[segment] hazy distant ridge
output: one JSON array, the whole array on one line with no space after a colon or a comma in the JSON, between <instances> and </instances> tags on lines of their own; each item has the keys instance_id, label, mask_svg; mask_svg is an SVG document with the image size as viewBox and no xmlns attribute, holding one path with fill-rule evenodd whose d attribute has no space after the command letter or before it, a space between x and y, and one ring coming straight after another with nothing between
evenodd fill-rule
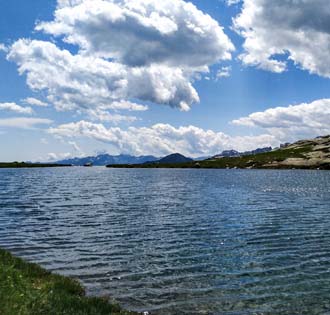
<instances>
[{"instance_id":1,"label":"hazy distant ridge","mask_svg":"<svg viewBox=\"0 0 330 315\"><path fill-rule=\"evenodd\" d=\"M146 162L152 162L160 159L151 155L143 156L137 156L139 157L128 155L123 154L119 155L99 154L101 155L79 158L75 158L62 160L55 163L62 164L71 164L75 166L82 166L88 163L92 163L95 166L104 166L110 164L142 164Z\"/></svg>"}]
</instances>

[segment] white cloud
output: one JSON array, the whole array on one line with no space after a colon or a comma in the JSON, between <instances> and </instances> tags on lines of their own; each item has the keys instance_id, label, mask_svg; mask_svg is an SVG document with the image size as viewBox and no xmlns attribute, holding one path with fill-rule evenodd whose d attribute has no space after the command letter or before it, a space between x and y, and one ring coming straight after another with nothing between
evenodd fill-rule
<instances>
[{"instance_id":1,"label":"white cloud","mask_svg":"<svg viewBox=\"0 0 330 315\"><path fill-rule=\"evenodd\" d=\"M241 14L234 19L234 25L236 29L245 38L244 47L245 51L241 56L243 63L249 65L256 66L263 69L279 73L285 71L287 67L287 59L291 60L298 66L310 72L321 76L330 77L330 8L328 0L315 0L311 1L301 0L287 0L283 1L263 0L244 0L243 8Z\"/></svg>"},{"instance_id":2,"label":"white cloud","mask_svg":"<svg viewBox=\"0 0 330 315\"><path fill-rule=\"evenodd\" d=\"M7 52L8 50L8 49L4 44L0 43L0 52L3 51L3 52Z\"/></svg>"},{"instance_id":3,"label":"white cloud","mask_svg":"<svg viewBox=\"0 0 330 315\"><path fill-rule=\"evenodd\" d=\"M48 119L40 118L19 117L14 117L16 118L12 118L0 119L0 127L9 127L25 129L32 129L38 126L43 125L48 125L52 123L53 121Z\"/></svg>"},{"instance_id":4,"label":"white cloud","mask_svg":"<svg viewBox=\"0 0 330 315\"><path fill-rule=\"evenodd\" d=\"M74 141L68 141L68 144L73 147L74 153L73 152L72 156L77 157L84 157L85 155L84 151L82 150L78 144Z\"/></svg>"},{"instance_id":5,"label":"white cloud","mask_svg":"<svg viewBox=\"0 0 330 315\"><path fill-rule=\"evenodd\" d=\"M47 157L47 161L52 162L58 161L71 158L74 156L70 153L68 152L66 153L48 153Z\"/></svg>"},{"instance_id":6,"label":"white cloud","mask_svg":"<svg viewBox=\"0 0 330 315\"><path fill-rule=\"evenodd\" d=\"M64 36L66 42L78 45L83 53L95 55L106 58L112 58L123 64L133 66L145 66L153 64L162 64L167 66L195 68L204 67L217 61L231 58L230 52L234 49L232 44L217 22L208 15L199 10L191 3L180 0L168 0L164 1L152 0L77 0L73 1L58 1L58 6L55 12L55 21L39 23L35 29L57 36Z\"/></svg>"},{"instance_id":7,"label":"white cloud","mask_svg":"<svg viewBox=\"0 0 330 315\"><path fill-rule=\"evenodd\" d=\"M75 151L80 153L82 151L80 147L79 147L75 141L68 141L68 144L72 146L73 147Z\"/></svg>"},{"instance_id":8,"label":"white cloud","mask_svg":"<svg viewBox=\"0 0 330 315\"><path fill-rule=\"evenodd\" d=\"M72 55L68 50L61 50L52 43L41 41L19 40L12 47L7 59L18 63L20 75L26 73L27 77L27 83L32 90L48 90L48 100L55 105L58 110L66 110L95 108L106 109L110 107L112 102L118 107L117 101L132 98L168 105L186 110L194 103L199 101L198 95L183 70L162 65L152 65L148 67L131 68L119 63L111 62L100 58Z\"/></svg>"},{"instance_id":9,"label":"white cloud","mask_svg":"<svg viewBox=\"0 0 330 315\"><path fill-rule=\"evenodd\" d=\"M96 110L87 110L87 113L92 120L104 122L111 122L115 124L118 124L123 122L130 123L134 122L134 121L138 120L137 117L133 116L124 115L109 113L108 111L99 109L94 109Z\"/></svg>"},{"instance_id":10,"label":"white cloud","mask_svg":"<svg viewBox=\"0 0 330 315\"><path fill-rule=\"evenodd\" d=\"M22 101L28 104L33 106L46 107L48 106L48 104L35 98L30 97L25 99Z\"/></svg>"},{"instance_id":11,"label":"white cloud","mask_svg":"<svg viewBox=\"0 0 330 315\"><path fill-rule=\"evenodd\" d=\"M61 125L55 128L50 128L49 133L56 136L73 138L80 137L86 137L111 144L118 148L119 152L137 155L148 154L159 156L172 153L177 152L190 156L200 156L216 154L220 153L224 149L235 149L243 151L271 145L278 145L279 143L273 136L269 135L234 137L229 136L223 133L206 130L193 126L188 126L176 128L168 124L157 124L150 127L140 127L142 128L131 127L126 130L119 128L107 128L101 124L97 124L85 121L79 121L79 122Z\"/></svg>"},{"instance_id":12,"label":"white cloud","mask_svg":"<svg viewBox=\"0 0 330 315\"><path fill-rule=\"evenodd\" d=\"M216 75L217 79L225 78L230 76L232 68L230 67L232 66L225 66L221 68L220 68L217 73Z\"/></svg>"},{"instance_id":13,"label":"white cloud","mask_svg":"<svg viewBox=\"0 0 330 315\"><path fill-rule=\"evenodd\" d=\"M117 101L110 104L112 105L109 105L109 109L118 110L139 111L144 111L148 110L148 106L147 105L143 105L128 101L122 100L121 101Z\"/></svg>"},{"instance_id":14,"label":"white cloud","mask_svg":"<svg viewBox=\"0 0 330 315\"><path fill-rule=\"evenodd\" d=\"M156 124L150 127L131 127L126 130L119 128L108 128L103 125L84 121L61 125L55 128L50 128L48 132L56 136L73 138L86 137L114 145L120 152L134 154L151 154L159 156L175 152L180 152L188 156L201 156L217 154L223 150L232 149L243 151L269 146L275 147L284 142L291 142L301 139L311 138L322 135L330 134L330 99L321 99L310 103L305 103L283 107L270 108L262 112L257 112L233 121L235 125L255 128L262 134L247 136L231 136L225 133L206 130L193 126L185 126L176 128L168 124Z\"/></svg>"},{"instance_id":15,"label":"white cloud","mask_svg":"<svg viewBox=\"0 0 330 315\"><path fill-rule=\"evenodd\" d=\"M227 0L226 2L228 6L236 5L237 4L241 2L243 0Z\"/></svg>"},{"instance_id":16,"label":"white cloud","mask_svg":"<svg viewBox=\"0 0 330 315\"><path fill-rule=\"evenodd\" d=\"M247 117L244 117L233 121L233 124L237 125L262 128L267 130L269 134L271 134L278 139L284 141L288 141L300 139L307 137L313 137L328 134L330 134L330 127L329 123L330 119L330 99L323 99L308 103L304 103L296 105L291 105L287 107L279 107L267 109L266 111L253 113Z\"/></svg>"},{"instance_id":17,"label":"white cloud","mask_svg":"<svg viewBox=\"0 0 330 315\"><path fill-rule=\"evenodd\" d=\"M33 112L32 108L30 107L23 107L15 103L9 102L5 103L0 103L0 110L4 110L13 112L21 114L32 114Z\"/></svg>"},{"instance_id":18,"label":"white cloud","mask_svg":"<svg viewBox=\"0 0 330 315\"><path fill-rule=\"evenodd\" d=\"M52 42L20 39L11 46L7 58L18 65L20 74L26 74L28 86L35 91L47 91L49 103L54 104L57 110L75 110L82 112L90 110L103 112L111 110L115 111L122 110L138 111L147 110L146 106L133 103L130 100L168 105L181 110L189 110L193 103L199 103L199 96L193 85L194 80L198 79L198 73L208 71L208 66L230 58L234 47L220 25L208 15L199 10L191 3L181 0L169 0L160 2L155 0L59 0L53 21L39 23L35 30L45 32L78 47L78 52L74 54L57 46Z\"/></svg>"}]
</instances>

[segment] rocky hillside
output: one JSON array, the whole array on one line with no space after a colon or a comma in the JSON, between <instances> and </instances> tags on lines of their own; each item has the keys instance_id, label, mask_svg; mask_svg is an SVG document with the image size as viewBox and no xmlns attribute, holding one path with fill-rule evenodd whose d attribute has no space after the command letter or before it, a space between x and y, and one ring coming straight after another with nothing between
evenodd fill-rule
<instances>
[{"instance_id":1,"label":"rocky hillside","mask_svg":"<svg viewBox=\"0 0 330 315\"><path fill-rule=\"evenodd\" d=\"M199 164L203 167L232 168L285 168L289 169L293 168L314 169L330 169L330 136L324 136L322 137L318 137L314 139L302 140L291 144L287 144L279 149L276 149L270 152L230 158L212 158L204 161Z\"/></svg>"},{"instance_id":2,"label":"rocky hillside","mask_svg":"<svg viewBox=\"0 0 330 315\"><path fill-rule=\"evenodd\" d=\"M306 140L302 140L285 146L279 150L285 152L296 151L300 151L300 154L297 156L288 157L281 161L274 161L269 165L277 167L285 166L301 168L330 168L330 136L322 136L314 139Z\"/></svg>"}]
</instances>

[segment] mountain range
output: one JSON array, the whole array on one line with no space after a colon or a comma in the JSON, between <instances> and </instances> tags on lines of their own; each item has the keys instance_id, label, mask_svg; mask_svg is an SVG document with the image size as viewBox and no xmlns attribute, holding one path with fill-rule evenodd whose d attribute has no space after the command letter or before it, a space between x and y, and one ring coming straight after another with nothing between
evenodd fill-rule
<instances>
[{"instance_id":1,"label":"mountain range","mask_svg":"<svg viewBox=\"0 0 330 315\"><path fill-rule=\"evenodd\" d=\"M221 154L213 156L212 159L222 158L227 157L237 157L244 156L253 155L270 152L273 150L272 147L263 147L265 148L260 148L250 151L241 152L234 150L226 150L221 153Z\"/></svg>"},{"instance_id":2,"label":"mountain range","mask_svg":"<svg viewBox=\"0 0 330 315\"><path fill-rule=\"evenodd\" d=\"M140 156L135 156L122 154L118 155L100 154L95 156L81 157L77 157L69 159L66 159L54 162L58 164L63 164L77 166L82 166L90 164L95 166L116 165L124 164L131 165L136 164L136 165L148 163L157 163L161 164L176 163L183 163L187 162L200 161L208 159L210 157L202 157L193 159L178 153L174 153L161 158L150 155ZM272 150L272 147L267 147L245 152L240 152L233 150L226 150L221 153L211 158L214 159L225 157L236 157L248 155L268 152Z\"/></svg>"},{"instance_id":3,"label":"mountain range","mask_svg":"<svg viewBox=\"0 0 330 315\"><path fill-rule=\"evenodd\" d=\"M317 137L313 139L302 140L292 143L286 143L275 149L267 148L262 148L247 152L240 152L233 150L224 151L220 154L214 156L203 160L201 158L193 160L178 153L172 154L162 158L158 158L150 155L137 157L129 155L120 155L112 156L108 154L103 154L82 158L76 158L63 160L51 164L15 162L11 163L0 163L0 168L37 167L76 166L80 166L89 164L98 166L119 167L166 168L246 168L293 169L297 168L304 169L330 169L330 135Z\"/></svg>"},{"instance_id":4,"label":"mountain range","mask_svg":"<svg viewBox=\"0 0 330 315\"><path fill-rule=\"evenodd\" d=\"M152 155L142 156L132 156L123 154L119 155L99 154L101 155L78 158L79 157L57 161L56 164L69 164L75 166L82 166L90 163L95 166L104 166L110 164L116 165L117 164L142 164L148 162L154 162L160 159Z\"/></svg>"},{"instance_id":5,"label":"mountain range","mask_svg":"<svg viewBox=\"0 0 330 315\"><path fill-rule=\"evenodd\" d=\"M125 164L129 165L136 164L136 165L148 163L159 163L163 164L170 163L178 163L191 162L195 160L186 157L183 155L178 153L174 153L169 155L162 158L159 158L151 155L141 156L123 155L125 154L117 155L101 154L96 156L92 156L79 158L79 157L68 159L63 160L55 162L57 164L61 164L77 166L91 165L96 166L114 165Z\"/></svg>"}]
</instances>

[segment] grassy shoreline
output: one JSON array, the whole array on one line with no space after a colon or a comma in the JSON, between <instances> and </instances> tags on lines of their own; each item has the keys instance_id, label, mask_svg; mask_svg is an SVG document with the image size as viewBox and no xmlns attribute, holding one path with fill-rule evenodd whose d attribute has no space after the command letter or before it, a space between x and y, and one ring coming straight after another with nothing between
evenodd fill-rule
<instances>
[{"instance_id":1,"label":"grassy shoreline","mask_svg":"<svg viewBox=\"0 0 330 315\"><path fill-rule=\"evenodd\" d=\"M90 297L86 297L84 289L78 281L52 273L40 267L39 265L27 262L14 256L6 250L0 249L0 315L82 315L137 315L138 313L131 312L123 310L118 304L109 302L106 298Z\"/></svg>"}]
</instances>

